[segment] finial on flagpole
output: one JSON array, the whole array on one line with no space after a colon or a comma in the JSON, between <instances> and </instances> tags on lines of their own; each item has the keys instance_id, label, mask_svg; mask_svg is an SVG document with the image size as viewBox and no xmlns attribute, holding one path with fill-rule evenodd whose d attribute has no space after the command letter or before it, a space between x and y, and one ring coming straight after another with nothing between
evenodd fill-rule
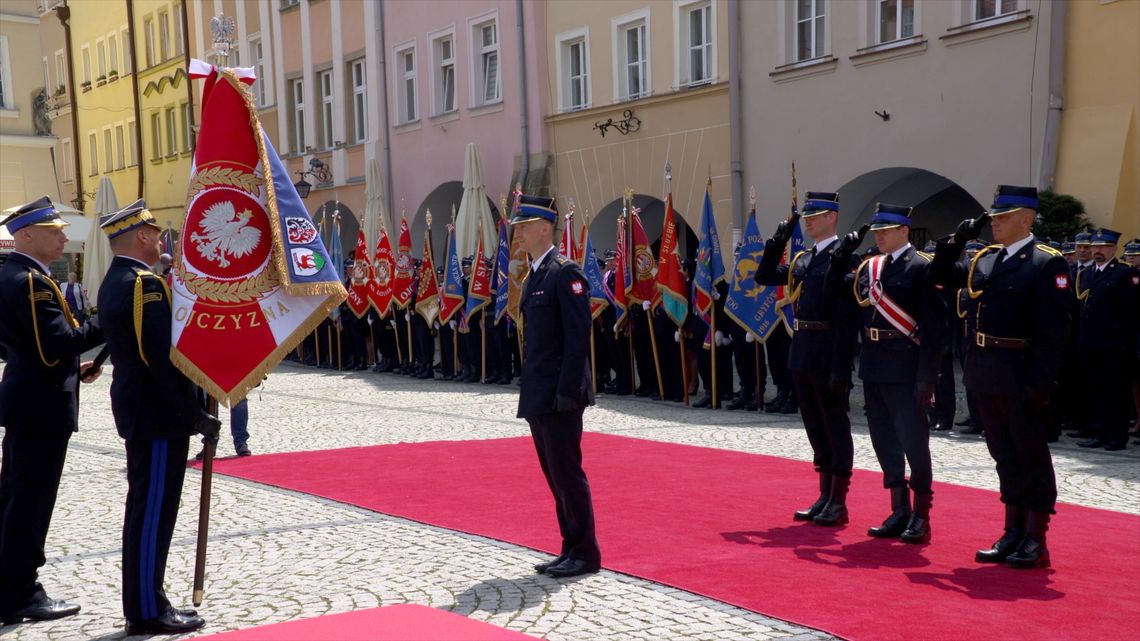
<instances>
[{"instance_id":1,"label":"finial on flagpole","mask_svg":"<svg viewBox=\"0 0 1140 641\"><path fill-rule=\"evenodd\" d=\"M428 233L429 232L432 224L432 215L429 207L425 214L425 220Z\"/></svg>"},{"instance_id":2,"label":"finial on flagpole","mask_svg":"<svg viewBox=\"0 0 1140 641\"><path fill-rule=\"evenodd\" d=\"M754 210L756 203L756 191L754 186L750 186L749 195L750 205Z\"/></svg>"},{"instance_id":3,"label":"finial on flagpole","mask_svg":"<svg viewBox=\"0 0 1140 641\"><path fill-rule=\"evenodd\" d=\"M451 224L454 225L455 223L457 211L456 210L456 205L453 203L451 207Z\"/></svg>"},{"instance_id":4,"label":"finial on flagpole","mask_svg":"<svg viewBox=\"0 0 1140 641\"><path fill-rule=\"evenodd\" d=\"M575 212L575 202L573 197L568 197L567 201L568 203L568 215L572 217Z\"/></svg>"}]
</instances>

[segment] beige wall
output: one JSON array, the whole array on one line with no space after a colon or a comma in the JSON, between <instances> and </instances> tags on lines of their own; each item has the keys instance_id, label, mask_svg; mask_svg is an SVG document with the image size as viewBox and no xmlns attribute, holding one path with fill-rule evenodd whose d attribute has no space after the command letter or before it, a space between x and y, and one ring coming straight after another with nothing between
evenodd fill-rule
<instances>
[{"instance_id":1,"label":"beige wall","mask_svg":"<svg viewBox=\"0 0 1140 641\"><path fill-rule=\"evenodd\" d=\"M1123 232L1126 240L1140 235L1140 82L1136 80L1140 50L1140 1L1119 0L1114 2L1074 2L1069 5L1064 98L1056 188L1081 200L1093 222Z\"/></svg>"},{"instance_id":2,"label":"beige wall","mask_svg":"<svg viewBox=\"0 0 1140 641\"><path fill-rule=\"evenodd\" d=\"M698 225L706 182L711 178L714 207L725 251L730 250L733 205L729 180L728 67L728 13L726 0L713 1L714 71L711 84L690 88L678 87L677 7L686 4L652 0L621 0L610 2L551 2L547 6L548 59L546 85L538 88L546 101L548 133L553 160L552 190L563 212L572 196L579 212L588 208L593 214L620 197L627 186L636 193L663 199L665 195L664 165L667 159L672 165L674 203L677 212L694 228ZM616 25L641 11L648 21L649 96L619 103L615 89ZM584 29L588 44L590 101L586 110L566 111L559 99L561 40ZM603 138L593 124L610 118L619 119L627 108L641 121L639 130L624 136L611 128Z\"/></svg>"},{"instance_id":3,"label":"beige wall","mask_svg":"<svg viewBox=\"0 0 1140 641\"><path fill-rule=\"evenodd\" d=\"M825 4L827 15L825 56L813 63L796 65L791 57L795 2L788 0L741 3L744 191L755 184L762 231L767 235L788 212L790 162L796 161L801 199L805 190L833 191L868 171L891 167L915 167L939 174L960 185L982 205L988 207L996 184L1035 185L1040 159L1048 83L1047 67L1051 3L1021 2L1024 12L1006 21L968 24L970 4L963 0L919 0L914 39L900 48L869 50L876 25L873 2L830 1ZM883 121L874 111L888 111L891 120ZM857 214L841 218L841 227Z\"/></svg>"}]
</instances>

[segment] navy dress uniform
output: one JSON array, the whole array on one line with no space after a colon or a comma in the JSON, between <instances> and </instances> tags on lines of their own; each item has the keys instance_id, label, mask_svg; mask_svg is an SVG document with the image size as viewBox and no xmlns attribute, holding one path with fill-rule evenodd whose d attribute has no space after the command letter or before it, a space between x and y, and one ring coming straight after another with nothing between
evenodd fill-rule
<instances>
[{"instance_id":1,"label":"navy dress uniform","mask_svg":"<svg viewBox=\"0 0 1140 641\"><path fill-rule=\"evenodd\" d=\"M1078 349L1087 389L1096 391L1095 399L1088 405L1094 436L1077 444L1082 447L1103 447L1108 450L1123 450L1127 445L1127 419L1130 394L1130 372L1126 369L1131 362L1132 349L1139 321L1137 306L1140 302L1140 272L1130 265L1117 260L1114 255L1121 233L1102 228L1093 234L1091 240L1096 264L1080 273L1084 288L1080 300Z\"/></svg>"},{"instance_id":2,"label":"navy dress uniform","mask_svg":"<svg viewBox=\"0 0 1140 641\"><path fill-rule=\"evenodd\" d=\"M947 339L946 304L930 279L931 256L916 250L906 239L902 245L886 254L879 254L862 260L850 278L854 296L847 299L857 305L862 318L860 333L862 346L858 373L863 382L867 418L872 444L883 472L883 486L891 492L891 512L881 526L867 531L876 538L897 538L910 543L923 543L931 539L930 512L932 501L932 468L925 408L933 396ZM879 203L869 225L872 231L911 227L912 208ZM905 473L908 463L911 471L909 483ZM911 491L914 499L913 511L910 505Z\"/></svg>"},{"instance_id":3,"label":"navy dress uniform","mask_svg":"<svg viewBox=\"0 0 1140 641\"><path fill-rule=\"evenodd\" d=\"M37 579L38 570L45 562L45 544L71 434L78 429L79 355L103 342L102 332L94 322L78 323L72 316L65 299L49 273L43 259L21 252L21 248L39 254L38 250L23 247L24 240L18 239L17 249L0 268L0 354L7 362L0 385L0 425L5 426L0 467L0 618L4 624L30 619L53 619L77 613L80 607L49 599ZM66 225L47 196L21 207L2 222L14 236L26 228L58 228Z\"/></svg>"},{"instance_id":4,"label":"navy dress uniform","mask_svg":"<svg viewBox=\"0 0 1140 641\"><path fill-rule=\"evenodd\" d=\"M820 497L807 509L795 512L794 518L829 526L847 522L846 496L850 483L854 457L848 402L855 336L850 330L851 316L844 313L836 298L827 296L825 290L826 278L838 241L821 248L800 252L786 265L779 264L793 230L786 220L765 244L765 251L754 278L760 285L787 285L786 291L793 302L796 320L787 359L807 436L813 450L813 464L819 476ZM838 193L807 192L802 217L810 217L832 212L839 213Z\"/></svg>"},{"instance_id":5,"label":"navy dress uniform","mask_svg":"<svg viewBox=\"0 0 1140 641\"><path fill-rule=\"evenodd\" d=\"M591 321L589 286L582 269L573 261L561 255L552 244L543 256L532 256L532 270L526 282L522 300L524 355L517 417L526 419L530 427L540 465L554 499L562 543L559 556L553 562L536 566L536 570L555 576L570 576L599 570L601 557L597 540L590 488L582 464L581 442L584 408L594 404L588 345ZM555 225L557 213L553 208L553 199L523 195L511 225L522 225L545 221Z\"/></svg>"},{"instance_id":6,"label":"navy dress uniform","mask_svg":"<svg viewBox=\"0 0 1140 641\"><path fill-rule=\"evenodd\" d=\"M98 307L114 367L110 395L117 432L125 440L128 487L122 549L122 603L130 634L195 630L205 622L193 612L172 608L163 587L167 557L179 507L190 437L195 432L217 436L219 421L203 410L197 387L170 361L171 333L171 297L165 280L150 270L150 249L157 260L157 246L149 247L136 235L143 226L158 227L142 199L102 219L101 228L111 240L115 255L98 295Z\"/></svg>"},{"instance_id":7,"label":"navy dress uniform","mask_svg":"<svg viewBox=\"0 0 1140 641\"><path fill-rule=\"evenodd\" d=\"M989 451L995 460L1005 515L1005 533L990 549L977 551L975 560L985 563L1004 563L1012 567L1041 567L1050 564L1044 536L1057 499L1055 475L1045 433L1050 392L1055 388L1069 324L1072 294L1068 265L1060 253L1036 241L1031 234L1009 245L993 244L980 251L965 270L956 262L964 242L978 237L987 219L964 220L952 237L940 241L934 258L934 280L948 286L966 287L971 300L972 336L967 346L964 385L976 392L981 423ZM1037 211L1036 188L999 185L989 217Z\"/></svg>"}]
</instances>

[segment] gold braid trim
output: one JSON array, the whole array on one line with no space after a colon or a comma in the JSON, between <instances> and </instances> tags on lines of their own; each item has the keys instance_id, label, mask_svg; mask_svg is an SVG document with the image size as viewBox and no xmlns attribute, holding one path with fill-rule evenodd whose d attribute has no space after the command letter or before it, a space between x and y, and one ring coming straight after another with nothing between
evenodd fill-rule
<instances>
[{"instance_id":1,"label":"gold braid trim","mask_svg":"<svg viewBox=\"0 0 1140 641\"><path fill-rule=\"evenodd\" d=\"M78 328L80 324L73 316L62 292L52 278L45 278L44 280L52 290L69 324L73 328Z\"/></svg>"},{"instance_id":2,"label":"gold braid trim","mask_svg":"<svg viewBox=\"0 0 1140 641\"><path fill-rule=\"evenodd\" d=\"M806 250L801 250L793 257L788 266L788 276L787 291L784 298L778 304L779 307L795 303L801 295L803 284L802 282L797 285L793 285L793 272L795 264L799 258L809 252Z\"/></svg>"},{"instance_id":3,"label":"gold braid trim","mask_svg":"<svg viewBox=\"0 0 1140 641\"><path fill-rule=\"evenodd\" d=\"M1075 290L1076 298L1080 301L1085 301L1088 297L1090 292L1089 288L1083 291L1081 289L1081 278L1086 268L1077 269L1077 273L1075 279ZM1088 266L1094 269L1094 266Z\"/></svg>"},{"instance_id":4,"label":"gold braid trim","mask_svg":"<svg viewBox=\"0 0 1140 641\"><path fill-rule=\"evenodd\" d=\"M44 352L41 339L39 333L36 304L38 296L34 288L35 274L29 270L28 275L29 303L30 303L33 329L38 353L41 360L46 367L53 367L60 363L58 358L50 362L48 361Z\"/></svg>"},{"instance_id":5,"label":"gold braid trim","mask_svg":"<svg viewBox=\"0 0 1140 641\"><path fill-rule=\"evenodd\" d=\"M967 280L966 287L968 295L971 299L976 299L982 295L982 290L977 290L973 289L973 275L979 260L983 255L992 250L1000 249L1003 245L993 244L985 247L977 252L971 262L967 274Z\"/></svg>"},{"instance_id":6,"label":"gold braid trim","mask_svg":"<svg viewBox=\"0 0 1140 641\"><path fill-rule=\"evenodd\" d=\"M855 272L855 277L852 286L852 290L855 297L856 301L861 308L865 308L870 306L873 304L869 297L865 298L860 295L859 289L860 275L865 268L876 256L872 256L863 260L857 268Z\"/></svg>"},{"instance_id":7,"label":"gold braid trim","mask_svg":"<svg viewBox=\"0 0 1140 641\"><path fill-rule=\"evenodd\" d=\"M197 296L210 301L235 303L254 300L278 286L279 282L272 274L272 268L268 267L252 279L245 279L226 282L212 280L190 272L184 269L179 269L179 276L184 282L188 290Z\"/></svg>"},{"instance_id":8,"label":"gold braid trim","mask_svg":"<svg viewBox=\"0 0 1140 641\"><path fill-rule=\"evenodd\" d=\"M961 290L960 288L956 293L956 314L959 319L966 319L968 312L962 309L961 304L962 301Z\"/></svg>"},{"instance_id":9,"label":"gold braid trim","mask_svg":"<svg viewBox=\"0 0 1140 641\"><path fill-rule=\"evenodd\" d=\"M145 302L143 299L143 290L142 275L137 273L133 293L133 323L136 336L137 347L139 355L144 364L149 367L149 362L146 357L143 345L142 333L143 315L143 307Z\"/></svg>"},{"instance_id":10,"label":"gold braid trim","mask_svg":"<svg viewBox=\"0 0 1140 641\"><path fill-rule=\"evenodd\" d=\"M255 196L260 195L260 182L254 174L241 171L237 168L216 166L196 172L189 189L187 199L191 200L199 193L210 186L219 184L238 188Z\"/></svg>"},{"instance_id":11,"label":"gold braid trim","mask_svg":"<svg viewBox=\"0 0 1140 641\"><path fill-rule=\"evenodd\" d=\"M1042 243L1037 243L1036 246L1039 249L1043 251L1051 256L1059 256L1063 257L1062 253L1054 248Z\"/></svg>"}]
</instances>

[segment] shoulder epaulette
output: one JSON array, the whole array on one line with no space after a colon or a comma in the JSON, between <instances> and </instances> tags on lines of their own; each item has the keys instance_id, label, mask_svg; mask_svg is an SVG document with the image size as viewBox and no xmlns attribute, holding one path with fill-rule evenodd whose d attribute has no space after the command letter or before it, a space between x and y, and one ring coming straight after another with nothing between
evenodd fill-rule
<instances>
[{"instance_id":1,"label":"shoulder epaulette","mask_svg":"<svg viewBox=\"0 0 1140 641\"><path fill-rule=\"evenodd\" d=\"M569 262L569 258L561 254L556 254L554 260L560 264L564 264Z\"/></svg>"},{"instance_id":2,"label":"shoulder epaulette","mask_svg":"<svg viewBox=\"0 0 1140 641\"><path fill-rule=\"evenodd\" d=\"M1036 247L1041 250L1052 256L1063 256L1062 252L1045 244L1037 243Z\"/></svg>"},{"instance_id":3,"label":"shoulder epaulette","mask_svg":"<svg viewBox=\"0 0 1140 641\"><path fill-rule=\"evenodd\" d=\"M919 250L916 250L916 254L921 257L927 260L928 262L933 260L933 255L927 252Z\"/></svg>"}]
</instances>

